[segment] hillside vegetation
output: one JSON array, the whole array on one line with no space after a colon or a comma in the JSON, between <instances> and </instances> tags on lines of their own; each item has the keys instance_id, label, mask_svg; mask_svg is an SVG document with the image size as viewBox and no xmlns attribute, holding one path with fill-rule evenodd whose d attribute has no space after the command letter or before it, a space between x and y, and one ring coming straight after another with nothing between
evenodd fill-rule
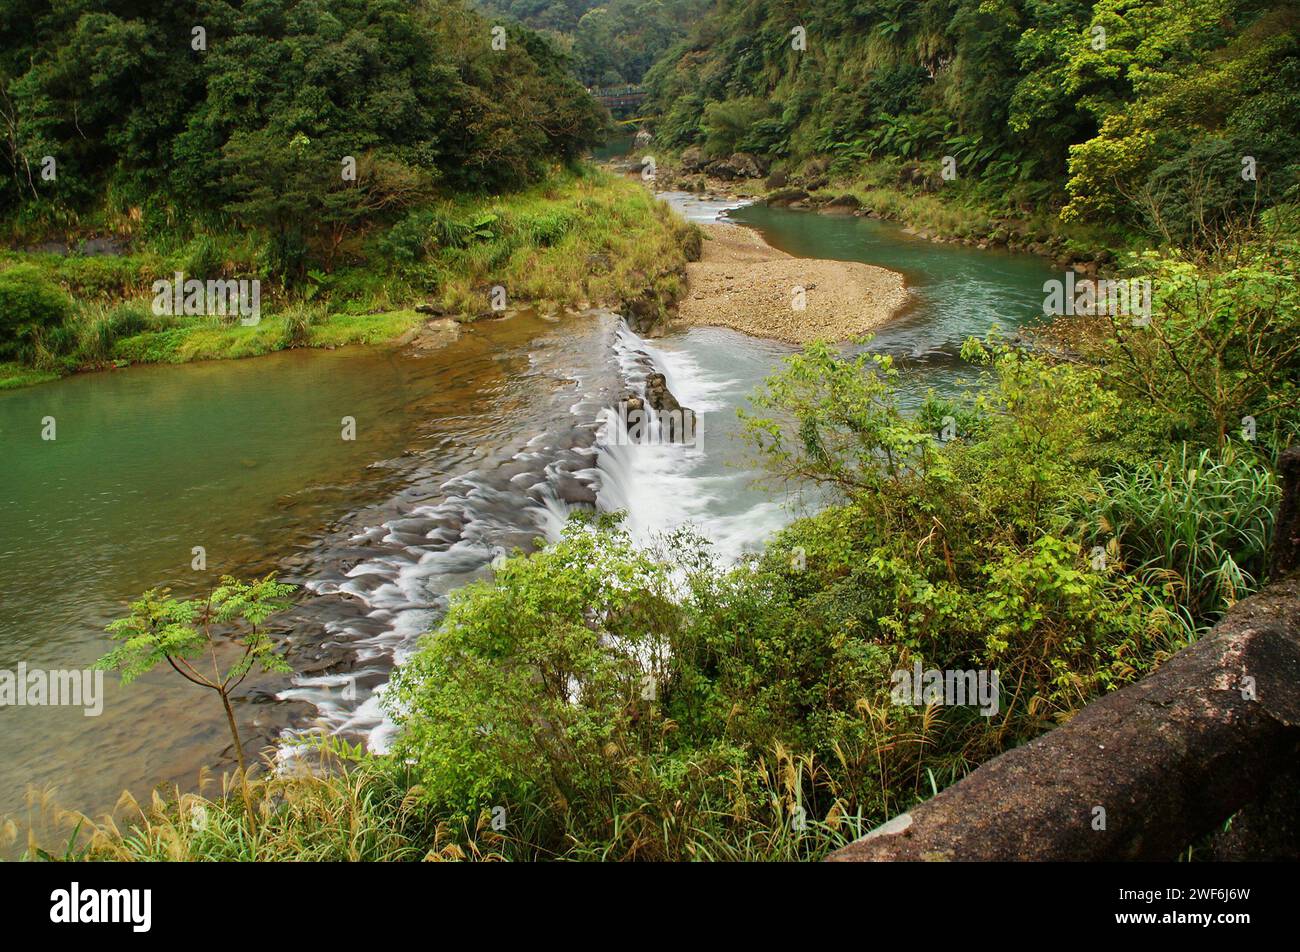
<instances>
[{"instance_id":1,"label":"hillside vegetation","mask_svg":"<svg viewBox=\"0 0 1300 952\"><path fill-rule=\"evenodd\" d=\"M474 0L474 6L492 19L514 20L542 33L569 56L572 69L585 86L608 86L640 83L648 69L671 47L685 36L690 27L710 4L712 0Z\"/></svg>"},{"instance_id":2,"label":"hillside vegetation","mask_svg":"<svg viewBox=\"0 0 1300 952\"><path fill-rule=\"evenodd\" d=\"M946 152L958 158L960 189L925 192L940 210L966 200L1145 233L1148 248L1114 263L1152 286L1149 313L1092 313L1061 320L1032 347L992 330L961 347L971 386L910 406L890 355L818 341L787 357L739 415L754 464L777 490L812 490L825 508L793 523L753 556L728 565L689 527L638 547L615 513L578 515L551 546L495 564L486 578L451 593L446 613L397 670L383 701L397 728L391 753L375 754L317 737L322 770L129 803L115 820L64 816L47 854L33 836L29 856L161 860L379 859L814 860L959 780L977 765L1067 722L1094 699L1133 682L1200 637L1239 600L1264 585L1278 499L1277 455L1300 436L1300 213L1294 192L1297 88L1293 7L1233 0L924 0L833 0L805 5L725 0L651 72L663 114L658 137L721 157L746 149L806 176L874 177L907 161L933 172ZM894 693L898 677L920 670L999 676L1000 696L988 706ZM423 260L532 260L503 238L477 244L491 207L454 219L469 248L436 245ZM139 635L111 655L162 660L144 599L117 636ZM60 320L58 298L32 290L29 307ZM569 204L533 219L529 234L548 235ZM807 51L790 50L792 25L807 27ZM544 258L568 282L583 268ZM1242 179L1243 155L1257 161L1257 180ZM1105 27L1104 49L1090 46L1091 26Z\"/></svg>"},{"instance_id":3,"label":"hillside vegetation","mask_svg":"<svg viewBox=\"0 0 1300 952\"><path fill-rule=\"evenodd\" d=\"M285 347L391 340L422 321L414 305L470 319L488 310L491 287L504 287L511 307L532 301L547 309L590 303L618 304L651 288L671 298L666 281L683 264L682 228L633 183L575 168L578 159L602 134L608 117L570 74L563 58L541 37L517 25L494 37L492 24L453 0L277 0L241 5L79 1L71 3L0 3L0 109L7 141L0 153L0 214L10 249L0 252L0 388L42 382L72 370L126 363L253 355ZM234 313L158 313L152 284L178 273L201 282L257 282L265 320Z\"/></svg>"},{"instance_id":4,"label":"hillside vegetation","mask_svg":"<svg viewBox=\"0 0 1300 952\"><path fill-rule=\"evenodd\" d=\"M897 185L899 168L920 166L900 181L924 183L927 191L951 189L947 202L966 200L1027 214L1049 208L1069 221L1124 226L1167 241L1212 240L1225 214L1264 208L1293 195L1300 167L1291 144L1300 130L1300 8L1289 0L835 0L805 4L778 0L723 0L648 75L658 113L657 141L676 150L698 145L709 158L744 152L767 158L779 172L799 173L811 158L829 159L832 176ZM1241 174L1249 156L1254 180ZM941 177L946 156L953 176Z\"/></svg>"},{"instance_id":5,"label":"hillside vegetation","mask_svg":"<svg viewBox=\"0 0 1300 952\"><path fill-rule=\"evenodd\" d=\"M454 0L278 0L246 5L161 3L81 0L70 3L9 2L0 9L6 43L0 65L7 138L0 168L15 187L0 193L0 214L14 215L18 224L75 225L89 209L115 218L139 215L138 230L170 228L178 218L208 215L271 229L289 263L323 233L409 201L421 190L504 190L537 179L549 161L576 158L602 126L598 110L544 41L524 30L513 31L502 50L493 50L490 25ZM355 181L344 177L340 165L350 155L361 168ZM55 159L55 177L41 176L45 155Z\"/></svg>"}]
</instances>

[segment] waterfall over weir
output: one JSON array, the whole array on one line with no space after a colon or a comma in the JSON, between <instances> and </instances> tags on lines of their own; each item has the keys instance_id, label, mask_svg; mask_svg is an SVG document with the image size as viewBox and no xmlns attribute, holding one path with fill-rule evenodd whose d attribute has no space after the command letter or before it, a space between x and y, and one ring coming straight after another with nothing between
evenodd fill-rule
<instances>
[{"instance_id":1,"label":"waterfall over weir","mask_svg":"<svg viewBox=\"0 0 1300 952\"><path fill-rule=\"evenodd\" d=\"M574 508L625 512L625 525L639 544L650 544L658 534L689 523L716 544L719 556L730 560L757 546L786 519L779 506L756 498L751 505L734 506L750 475L727 468L729 423L711 434L711 422L735 415L729 395L739 382L701 366L688 348L650 343L631 331L616 314L597 310L586 330L575 331L576 322L530 348L527 373L510 381L511 393L504 395L505 425L495 432L496 445L478 445L462 471L448 478L432 465L427 476L417 467L401 496L359 518L318 545L304 584L313 595L300 609L296 631L314 625L319 663L302 665L293 685L277 697L308 702L316 711L315 724L287 731L290 737L315 729L366 740L372 750L387 750L394 728L379 703L393 667L408 657L422 634L435 628L446 609L448 593L472 580L490 576L495 557L555 541ZM629 394L645 398L647 376L662 372L670 391L700 421L695 443L629 443L617 417L620 398Z\"/></svg>"}]
</instances>

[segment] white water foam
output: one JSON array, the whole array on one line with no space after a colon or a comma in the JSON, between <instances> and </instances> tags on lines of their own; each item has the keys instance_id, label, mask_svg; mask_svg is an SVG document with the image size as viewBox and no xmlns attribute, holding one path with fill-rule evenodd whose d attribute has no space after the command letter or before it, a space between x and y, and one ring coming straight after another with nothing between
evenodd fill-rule
<instances>
[{"instance_id":1,"label":"white water foam","mask_svg":"<svg viewBox=\"0 0 1300 952\"><path fill-rule=\"evenodd\" d=\"M692 524L714 544L715 553L727 564L758 548L790 519L780 503L745 490L752 473L726 469L724 447L709 444L708 420L729 413L739 381L705 369L687 349L645 341L620 321L610 343L620 386L644 397L646 377L657 370L681 405L694 411L701 423L699 444L629 445L601 425L615 399L594 368L563 367L562 375L575 383L579 397L567 405L570 431L536 434L512 455L498 458L494 467L456 476L440 485L437 504L419 505L354 535L347 543L371 554L336 577L310 580L306 588L320 596L341 596L359 610L355 616L326 622L326 640L347 644L356 667L346 673L301 674L279 698L307 701L318 710L314 728L287 731L287 739L315 732L365 737L371 751L388 751L396 730L381 703L392 667L409 658L421 635L435 627L446 608L446 593L488 573L492 558L537 536L556 542L572 510L558 487L586 489L600 511L624 510L629 533L643 546L681 525ZM694 214L715 217L732 204L696 202ZM297 747L281 745L281 762L293 761ZM593 443L573 439L586 430ZM536 368L540 354L533 353L529 364Z\"/></svg>"},{"instance_id":2,"label":"white water foam","mask_svg":"<svg viewBox=\"0 0 1300 952\"><path fill-rule=\"evenodd\" d=\"M682 191L664 191L656 193L656 197L664 201L690 222L709 223L719 221L725 218L728 212L753 204L748 200L708 197Z\"/></svg>"},{"instance_id":3,"label":"white water foam","mask_svg":"<svg viewBox=\"0 0 1300 952\"><path fill-rule=\"evenodd\" d=\"M747 552L754 551L789 520L781 504L763 499L746 503L744 489L753 474L727 470L712 464L722 447L710 450L709 419L732 410L724 395L734 389L738 381L706 372L690 352L653 345L623 326L615 340L615 352L629 385L644 399L646 375L656 370L664 375L667 386L679 403L695 412L698 438L693 445L666 443L635 444L624 440L598 440L601 479L597 506L605 511L622 510L627 513L625 523L635 542L649 546L656 537L688 523L698 528L725 563L734 562Z\"/></svg>"}]
</instances>

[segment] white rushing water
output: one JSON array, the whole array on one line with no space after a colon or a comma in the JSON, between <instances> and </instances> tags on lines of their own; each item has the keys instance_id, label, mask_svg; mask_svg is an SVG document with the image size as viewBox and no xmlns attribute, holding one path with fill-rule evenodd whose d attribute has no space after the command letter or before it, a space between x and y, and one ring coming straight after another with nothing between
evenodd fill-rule
<instances>
[{"instance_id":1,"label":"white rushing water","mask_svg":"<svg viewBox=\"0 0 1300 952\"><path fill-rule=\"evenodd\" d=\"M724 219L728 212L753 204L748 200L710 197L682 191L665 191L656 193L656 197L666 202L688 221L700 223L710 223Z\"/></svg>"},{"instance_id":2,"label":"white rushing water","mask_svg":"<svg viewBox=\"0 0 1300 952\"><path fill-rule=\"evenodd\" d=\"M598 507L606 511L622 510L627 513L625 524L638 544L649 545L657 536L689 523L698 529L725 562L733 562L746 552L754 551L788 520L782 506L752 491L753 471L734 465L743 450L734 444L733 422L740 392L747 392L754 383L702 366L699 355L682 339L650 344L625 326L620 329L615 349L631 390L643 398L646 375L656 371L665 375L667 387L681 405L693 411L696 427L692 443L608 441L600 445L598 466L601 476Z\"/></svg>"},{"instance_id":3,"label":"white rushing water","mask_svg":"<svg viewBox=\"0 0 1300 952\"><path fill-rule=\"evenodd\" d=\"M316 730L365 740L372 751L388 750L395 730L380 702L392 669L410 655L423 633L435 628L445 610L447 593L471 580L489 575L493 559L516 549L556 540L574 507L624 512L627 529L638 543L649 545L665 532L689 523L714 544L717 556L728 562L756 549L790 518L781 505L751 487L753 473L738 465L742 451L735 439L735 408L779 354L779 348L758 346L755 357L728 371L736 352L734 332L692 332L652 342L632 332L622 320L606 312L589 316L604 327L588 341L531 352L530 373L541 379L567 381L546 400L533 400L528 423L542 430L486 455L477 466L424 492L428 500L350 534L343 547L363 555L307 581L307 588L319 598L326 640L346 647L350 668L299 674L279 698L310 702L318 714L314 725L288 732L289 738ZM662 372L669 390L700 422L694 443L629 444L610 423L624 394L644 397L647 375ZM282 749L282 759L293 758L293 746Z\"/></svg>"}]
</instances>

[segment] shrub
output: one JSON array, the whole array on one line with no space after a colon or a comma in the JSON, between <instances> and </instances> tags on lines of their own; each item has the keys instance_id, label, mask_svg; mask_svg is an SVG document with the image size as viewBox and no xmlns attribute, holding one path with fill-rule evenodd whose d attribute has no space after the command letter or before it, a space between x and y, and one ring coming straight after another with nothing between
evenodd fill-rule
<instances>
[{"instance_id":1,"label":"shrub","mask_svg":"<svg viewBox=\"0 0 1300 952\"><path fill-rule=\"evenodd\" d=\"M224 271L224 261L222 251L215 240L210 235L199 235L186 247L183 270L186 276L203 280L221 277Z\"/></svg>"},{"instance_id":2,"label":"shrub","mask_svg":"<svg viewBox=\"0 0 1300 952\"><path fill-rule=\"evenodd\" d=\"M310 343L312 326L325 317L325 309L319 305L313 306L307 302L290 307L284 314L285 327L282 341L285 348L305 347Z\"/></svg>"},{"instance_id":3,"label":"shrub","mask_svg":"<svg viewBox=\"0 0 1300 952\"><path fill-rule=\"evenodd\" d=\"M666 643L663 619L673 613L664 569L634 550L627 538L571 523L561 544L526 559L509 560L498 575L499 584L478 583L457 593L441 629L395 676L392 709L404 728L400 755L417 761L427 797L455 814L469 818L484 804L518 803L537 798L546 803L595 806L612 781L623 774L624 757L653 737L663 723L642 693L648 678L663 670Z\"/></svg>"},{"instance_id":4,"label":"shrub","mask_svg":"<svg viewBox=\"0 0 1300 952\"><path fill-rule=\"evenodd\" d=\"M435 229L436 213L431 209L423 208L410 211L389 229L379 243L382 253L391 260L400 265L413 265L423 261L438 245Z\"/></svg>"},{"instance_id":5,"label":"shrub","mask_svg":"<svg viewBox=\"0 0 1300 952\"><path fill-rule=\"evenodd\" d=\"M59 281L73 294L85 298L112 298L147 290L150 281L162 273L162 262L154 255L130 255L128 256L68 257L59 260L57 271Z\"/></svg>"},{"instance_id":6,"label":"shrub","mask_svg":"<svg viewBox=\"0 0 1300 952\"><path fill-rule=\"evenodd\" d=\"M1300 288L1297 284L1295 258L1300 246L1294 238L1281 237L1244 246L1223 266L1200 267L1175 257L1151 254L1134 261L1151 277L1153 304L1148 327L1135 327L1128 316L1107 315L1109 332L1092 353L1107 386L1125 397L1127 405L1154 409L1168 421L1169 427L1193 442L1223 447L1243 426L1256 430L1259 442L1280 448L1300 421Z\"/></svg>"},{"instance_id":7,"label":"shrub","mask_svg":"<svg viewBox=\"0 0 1300 952\"><path fill-rule=\"evenodd\" d=\"M70 302L67 295L32 265L17 265L0 273L0 357L23 356L30 360L35 345L41 340L43 334L63 324L70 314Z\"/></svg>"},{"instance_id":8,"label":"shrub","mask_svg":"<svg viewBox=\"0 0 1300 952\"><path fill-rule=\"evenodd\" d=\"M108 316L113 340L131 336L156 327L157 321L153 314L149 303L142 300L123 301L111 309Z\"/></svg>"}]
</instances>

